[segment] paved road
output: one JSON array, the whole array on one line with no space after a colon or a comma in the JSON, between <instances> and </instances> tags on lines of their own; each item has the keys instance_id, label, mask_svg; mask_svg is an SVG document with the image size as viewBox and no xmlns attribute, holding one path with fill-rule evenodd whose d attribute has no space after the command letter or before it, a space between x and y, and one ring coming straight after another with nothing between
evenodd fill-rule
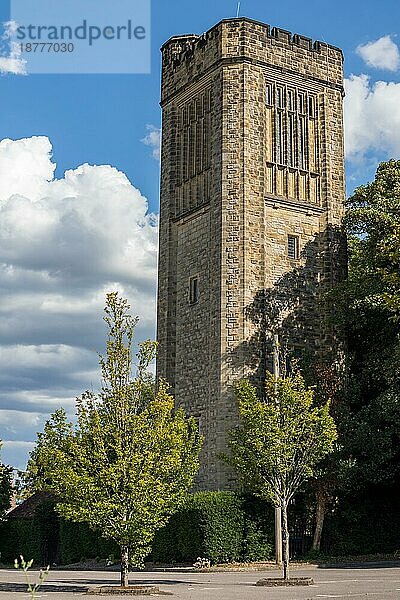
<instances>
[{"instance_id":1,"label":"paved road","mask_svg":"<svg viewBox=\"0 0 400 600\"><path fill-rule=\"evenodd\" d=\"M400 567L376 566L363 568L319 569L313 567L302 570L297 570L292 574L300 576L310 576L314 578L315 585L303 588L258 588L253 585L260 577L273 577L279 574L274 572L196 573L181 571L134 573L131 577L131 584L150 584L158 586L161 590L172 592L177 600L312 600L333 598L340 599L348 598L378 600L400 600ZM88 587L118 583L118 572L87 572L53 571L38 597L47 600L77 600L84 597ZM22 574L12 570L0 570L0 600L27 600ZM116 596L100 596L104 599L115 600ZM151 596L155 598L168 598L168 596Z\"/></svg>"}]
</instances>

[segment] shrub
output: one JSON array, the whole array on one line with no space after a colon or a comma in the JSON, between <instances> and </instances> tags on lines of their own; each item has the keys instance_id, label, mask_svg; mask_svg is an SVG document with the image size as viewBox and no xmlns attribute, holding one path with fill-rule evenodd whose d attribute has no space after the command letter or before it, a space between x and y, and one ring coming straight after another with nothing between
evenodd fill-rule
<instances>
[{"instance_id":1,"label":"shrub","mask_svg":"<svg viewBox=\"0 0 400 600\"><path fill-rule=\"evenodd\" d=\"M75 563L85 559L106 558L113 554L119 557L119 548L112 541L102 538L98 532L94 532L85 523L76 523L60 519L60 538L61 564L65 565Z\"/></svg>"},{"instance_id":2,"label":"shrub","mask_svg":"<svg viewBox=\"0 0 400 600\"><path fill-rule=\"evenodd\" d=\"M271 505L260 499L253 496L244 496L242 499L242 507L244 511L245 519L245 525L243 545L243 560L247 562L254 562L272 559L274 555L274 509Z\"/></svg>"},{"instance_id":3,"label":"shrub","mask_svg":"<svg viewBox=\"0 0 400 600\"><path fill-rule=\"evenodd\" d=\"M166 526L156 534L153 546L152 559L157 562L193 562L199 557L210 559L212 563L218 563L248 560L264 560L270 558L273 545L273 510L263 502L250 497L243 497L231 492L200 492L190 496L185 507L175 514Z\"/></svg>"},{"instance_id":4,"label":"shrub","mask_svg":"<svg viewBox=\"0 0 400 600\"><path fill-rule=\"evenodd\" d=\"M21 555L29 557L36 564L43 565L47 565L57 561L59 549L59 519L54 510L54 501L46 498L36 505L30 516L22 516L11 517L0 524L0 549L2 562L8 564L13 564L16 557Z\"/></svg>"},{"instance_id":5,"label":"shrub","mask_svg":"<svg viewBox=\"0 0 400 600\"><path fill-rule=\"evenodd\" d=\"M41 564L41 541L38 533L38 529L37 525L33 519L21 518L15 518L0 524L0 544L1 562L4 564L13 564L16 557L21 555L28 556L33 559L36 564Z\"/></svg>"},{"instance_id":6,"label":"shrub","mask_svg":"<svg viewBox=\"0 0 400 600\"><path fill-rule=\"evenodd\" d=\"M158 562L193 562L200 556L207 558L214 562L228 562L234 560L239 560L241 556L244 524L244 515L239 497L229 492L200 492L189 496L186 506L173 516L167 525L157 534L153 544L152 559Z\"/></svg>"}]
</instances>

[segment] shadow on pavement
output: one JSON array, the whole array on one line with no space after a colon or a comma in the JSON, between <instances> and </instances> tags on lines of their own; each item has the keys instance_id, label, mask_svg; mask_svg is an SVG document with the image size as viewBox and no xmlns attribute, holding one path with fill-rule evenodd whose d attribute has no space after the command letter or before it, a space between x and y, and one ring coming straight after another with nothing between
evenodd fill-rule
<instances>
[{"instance_id":1,"label":"shadow on pavement","mask_svg":"<svg viewBox=\"0 0 400 600\"><path fill-rule=\"evenodd\" d=\"M361 562L353 563L335 563L319 564L318 567L320 569L372 569L395 568L400 568L400 561L380 561L378 562L373 562L359 563Z\"/></svg>"},{"instance_id":2,"label":"shadow on pavement","mask_svg":"<svg viewBox=\"0 0 400 600\"><path fill-rule=\"evenodd\" d=\"M193 581L189 581L168 579L138 579L134 577L130 577L129 580L130 585L142 585L147 586L152 585L156 586L161 585L202 585L201 583ZM92 579L79 579L79 583L91 586L96 585L106 586L107 585L118 585L120 580ZM68 580L60 580L60 583L68 584Z\"/></svg>"},{"instance_id":3,"label":"shadow on pavement","mask_svg":"<svg viewBox=\"0 0 400 600\"><path fill-rule=\"evenodd\" d=\"M43 584L40 588L40 593L59 592L66 592L83 593L87 591L87 586L69 585L63 585ZM0 583L0 592L5 592L16 593L27 592L27 584L23 583Z\"/></svg>"}]
</instances>

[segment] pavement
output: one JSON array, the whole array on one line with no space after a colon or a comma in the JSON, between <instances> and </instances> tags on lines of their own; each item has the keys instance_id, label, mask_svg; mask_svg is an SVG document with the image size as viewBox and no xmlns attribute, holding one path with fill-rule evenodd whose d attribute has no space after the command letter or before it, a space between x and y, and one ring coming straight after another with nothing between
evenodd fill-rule
<instances>
[{"instance_id":1,"label":"pavement","mask_svg":"<svg viewBox=\"0 0 400 600\"><path fill-rule=\"evenodd\" d=\"M253 572L196 573L180 569L159 570L150 572L132 573L130 577L130 585L153 585L164 591L172 593L171 599L186 600L311 600L334 598L339 599L348 598L378 600L400 600L400 567L382 563L378 564L370 565L366 564L339 568L319 568L315 566L293 570L292 575L298 577L312 577L316 583L311 587L281 588L255 587L255 582L261 578L281 576L279 571ZM67 571L55 570L50 572L45 584L38 593L37 597L46 600L76 600L86 597L87 588L114 584L118 585L119 573L106 571ZM26 587L22 573L10 569L0 571L0 600L27 600ZM88 597L105 599L126 598L134 596L121 596L103 595ZM29 576L34 579L38 572L32 571ZM158 595L145 598L169 598Z\"/></svg>"}]
</instances>

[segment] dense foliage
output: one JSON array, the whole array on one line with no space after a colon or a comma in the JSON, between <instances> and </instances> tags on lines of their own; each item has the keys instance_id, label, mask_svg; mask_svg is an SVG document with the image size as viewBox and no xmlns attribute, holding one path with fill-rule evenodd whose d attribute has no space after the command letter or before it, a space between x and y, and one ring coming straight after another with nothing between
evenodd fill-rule
<instances>
[{"instance_id":1,"label":"dense foliage","mask_svg":"<svg viewBox=\"0 0 400 600\"><path fill-rule=\"evenodd\" d=\"M315 547L319 547L324 514L328 511L327 529L322 539L322 546L333 552L375 549L373 551L393 549L393 533L385 520L380 519L380 506L391 507L391 517L395 525L400 519L398 503L392 501L400 491L400 381L398 370L400 355L400 161L392 161L380 164L373 182L358 188L347 201L345 224L348 241L349 257L348 280L334 288L330 293L333 320L336 326L342 328L342 338L346 340L346 372L332 399L332 406L339 433L337 451L322 466L320 477L313 482L317 502ZM372 535L368 523L380 523L380 535ZM328 377L328 387L335 388Z\"/></svg>"},{"instance_id":2,"label":"dense foliage","mask_svg":"<svg viewBox=\"0 0 400 600\"><path fill-rule=\"evenodd\" d=\"M350 307L352 311L361 311L361 316L363 321L373 313L388 317L392 320L398 320L400 316L400 161L393 160L379 165L374 182L359 187L347 201L346 226L350 241L350 258L349 281L347 289L351 302Z\"/></svg>"},{"instance_id":3,"label":"dense foliage","mask_svg":"<svg viewBox=\"0 0 400 600\"><path fill-rule=\"evenodd\" d=\"M343 326L348 342L348 377L345 398L340 407L340 435L345 455L352 461L352 468L348 475L347 486L354 490L373 484L390 485L398 481L400 464L400 379L398 366L400 359L400 161L390 161L379 165L374 182L357 189L347 203L346 224L349 240L349 280L336 291L336 318Z\"/></svg>"},{"instance_id":4,"label":"dense foliage","mask_svg":"<svg viewBox=\"0 0 400 600\"><path fill-rule=\"evenodd\" d=\"M59 534L59 518L54 509L55 502L51 500L45 499L39 502L29 518L20 515L17 517L11 515L7 520L0 524L0 547L1 559L3 563L12 564L17 556L21 555L30 557L36 565L42 566L58 561Z\"/></svg>"}]
</instances>

